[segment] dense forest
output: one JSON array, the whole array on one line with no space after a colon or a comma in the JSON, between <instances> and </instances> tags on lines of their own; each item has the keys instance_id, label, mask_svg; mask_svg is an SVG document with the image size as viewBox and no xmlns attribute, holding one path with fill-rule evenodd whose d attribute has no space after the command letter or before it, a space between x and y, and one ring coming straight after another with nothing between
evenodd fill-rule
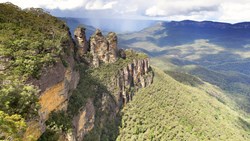
<instances>
[{"instance_id":1,"label":"dense forest","mask_svg":"<svg viewBox=\"0 0 250 141\"><path fill-rule=\"evenodd\" d=\"M210 91L205 91L193 86L204 85L201 81L197 81L197 78L191 77L187 75L179 75L176 81L167 74L155 67L154 72L155 72L154 83L148 87L139 91L131 102L127 105L125 107L122 112L122 124L120 128L120 132L117 140L121 141L126 140L191 140L189 141L198 140L236 140L238 141L249 140L250 125L245 118L245 117L228 107L232 101L222 100L218 100L215 96L211 96L210 92L223 96L224 94L212 87L206 88Z\"/></svg>"}]
</instances>

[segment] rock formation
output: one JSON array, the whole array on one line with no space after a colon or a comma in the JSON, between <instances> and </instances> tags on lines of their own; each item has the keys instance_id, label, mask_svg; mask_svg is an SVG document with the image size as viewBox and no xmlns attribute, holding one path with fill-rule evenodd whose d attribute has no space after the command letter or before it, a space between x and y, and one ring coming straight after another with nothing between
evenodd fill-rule
<instances>
[{"instance_id":1,"label":"rock formation","mask_svg":"<svg viewBox=\"0 0 250 141\"><path fill-rule=\"evenodd\" d=\"M45 123L49 117L51 112L60 110L67 111L69 100L72 94L71 92L75 89L80 79L86 79L84 78L80 78L79 72L75 68L77 64L73 56L73 49L76 49L77 54L81 61L86 59L90 59L90 66L98 67L103 63L112 63L116 61L120 58L126 59L126 51L117 47L117 35L111 31L105 38L102 34L100 30L98 30L92 35L88 44L85 35L85 29L79 26L74 33L77 47L75 48L72 40L69 40L67 44L71 49L71 54L63 56L63 59L69 64L66 68L62 62L58 62L53 66L43 70L43 75L38 79L29 80L29 83L39 87L41 91L39 97L39 103L41 104L41 108L39 111L39 119L36 119L29 122L25 140L29 140L27 135L31 135L35 138L39 138L44 131L45 133L46 127ZM152 83L153 79L153 73L150 69L149 63L149 59L145 58L143 59L131 59L130 63L129 63L122 68L117 69L117 73L109 78L108 82L105 86L108 92L103 92L99 94L98 98L88 98L85 104L84 103L77 114L72 117L72 123L73 127L72 132L64 133L60 134L60 141L77 141L84 140L84 137L98 125L98 128L103 128L108 125L108 124L117 120L119 112L123 106L132 99L135 92L140 88L146 87ZM99 103L99 106L94 104Z\"/></svg>"},{"instance_id":2,"label":"rock formation","mask_svg":"<svg viewBox=\"0 0 250 141\"><path fill-rule=\"evenodd\" d=\"M78 50L78 54L81 56L82 56L87 53L88 49L89 49L88 42L86 38L85 32L85 28L83 27L77 27L75 31L74 32L75 41L77 45Z\"/></svg>"},{"instance_id":3,"label":"rock formation","mask_svg":"<svg viewBox=\"0 0 250 141\"><path fill-rule=\"evenodd\" d=\"M148 71L150 70L149 61L147 58L146 59L140 60L134 60L133 63L128 64L127 66L120 70L118 76L120 77L115 78L113 78L117 80L110 85L116 85L118 88L116 92L115 92L117 96L118 96L116 100L119 105L120 106L121 106L127 103L131 100L132 100L134 94L139 88L143 88L149 85L153 82L153 75L152 71Z\"/></svg>"},{"instance_id":4,"label":"rock formation","mask_svg":"<svg viewBox=\"0 0 250 141\"><path fill-rule=\"evenodd\" d=\"M90 52L94 57L97 56L98 60L99 61L103 61L101 62L107 63L109 62L109 58L108 53L109 47L108 42L105 37L104 37L99 29L97 29L94 34L90 37ZM92 63L95 64L95 62Z\"/></svg>"},{"instance_id":5,"label":"rock formation","mask_svg":"<svg viewBox=\"0 0 250 141\"><path fill-rule=\"evenodd\" d=\"M74 33L76 42L78 47L77 51L80 56L80 57L84 58L84 54L86 56L88 53L88 49L92 56L92 60L90 60L90 63L95 67L99 67L99 64L102 63L111 63L115 62L118 58L118 54L119 52L117 46L117 37L116 33L112 32L108 33L107 37L103 36L100 30L98 29L96 30L94 34L90 37L89 44L88 43L85 36L85 29L82 27L78 27L75 31Z\"/></svg>"},{"instance_id":6,"label":"rock formation","mask_svg":"<svg viewBox=\"0 0 250 141\"><path fill-rule=\"evenodd\" d=\"M107 39L109 44L109 63L112 63L116 61L118 57L118 53L117 55L118 51L117 42L117 37L116 33L112 32L111 32L107 35Z\"/></svg>"},{"instance_id":7,"label":"rock formation","mask_svg":"<svg viewBox=\"0 0 250 141\"><path fill-rule=\"evenodd\" d=\"M123 106L127 103L132 100L135 93L137 91L141 88L145 87L149 85L153 82L153 73L150 69L149 62L148 58L140 60L134 59L133 62L129 63L124 67L118 70L116 74L108 79L107 89L112 95L105 93L101 93L96 103L100 103L98 107L93 107L93 99L88 99L86 105L81 109L79 113L74 119L74 133L72 134L76 141L80 140L84 140L84 136L90 132L95 126L99 126L99 128L102 128L108 124L113 122L117 120L119 112ZM98 121L95 117L99 117ZM69 141L75 141L74 139Z\"/></svg>"}]
</instances>

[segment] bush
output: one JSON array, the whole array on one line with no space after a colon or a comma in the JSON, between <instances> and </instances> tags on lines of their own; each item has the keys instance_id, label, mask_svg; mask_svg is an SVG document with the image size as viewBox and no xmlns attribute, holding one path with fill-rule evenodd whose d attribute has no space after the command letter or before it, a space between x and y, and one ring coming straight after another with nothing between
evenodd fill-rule
<instances>
[{"instance_id":1,"label":"bush","mask_svg":"<svg viewBox=\"0 0 250 141\"><path fill-rule=\"evenodd\" d=\"M0 140L12 140L16 141L21 140L23 135L26 128L26 124L24 120L21 116L16 114L11 116L2 111L0 111Z\"/></svg>"}]
</instances>

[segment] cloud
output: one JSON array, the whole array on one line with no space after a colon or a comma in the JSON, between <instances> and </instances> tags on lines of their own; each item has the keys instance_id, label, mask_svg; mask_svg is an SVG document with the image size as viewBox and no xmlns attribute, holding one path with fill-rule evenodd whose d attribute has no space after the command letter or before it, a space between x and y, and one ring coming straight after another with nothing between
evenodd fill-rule
<instances>
[{"instance_id":1,"label":"cloud","mask_svg":"<svg viewBox=\"0 0 250 141\"><path fill-rule=\"evenodd\" d=\"M205 11L209 12L210 11L214 11L218 10L219 4L212 0L211 0L208 2L193 0L185 1L181 0L171 1L163 1L157 0L159 1L152 6L147 9L146 8L145 15L148 16L159 16L166 17L164 16L182 15L189 15L190 13L197 12L201 12Z\"/></svg>"},{"instance_id":2,"label":"cloud","mask_svg":"<svg viewBox=\"0 0 250 141\"><path fill-rule=\"evenodd\" d=\"M153 6L149 8L145 11L145 15L153 17L158 16L166 16L166 11L163 10L156 6Z\"/></svg>"},{"instance_id":3,"label":"cloud","mask_svg":"<svg viewBox=\"0 0 250 141\"><path fill-rule=\"evenodd\" d=\"M240 2L234 1L230 1L232 2L223 3L225 4L221 5L221 15L219 20L222 21L230 21L234 22L243 21L250 21L250 1Z\"/></svg>"},{"instance_id":4,"label":"cloud","mask_svg":"<svg viewBox=\"0 0 250 141\"><path fill-rule=\"evenodd\" d=\"M151 17L152 18L156 17L167 20L186 20L184 19L196 20L200 21L203 20L207 20L220 21L233 23L245 21L250 21L250 1L248 0L236 0L238 1L232 0L188 0L190 1L180 0L170 1L164 0L166 1L160 0L156 0L156 2L145 10L145 16Z\"/></svg>"},{"instance_id":5,"label":"cloud","mask_svg":"<svg viewBox=\"0 0 250 141\"><path fill-rule=\"evenodd\" d=\"M0 0L0 3L6 2L10 2L16 5L17 5L22 8L28 8L32 7L37 8L56 9L65 10L71 10L82 7L84 5L85 5L88 0Z\"/></svg>"},{"instance_id":6,"label":"cloud","mask_svg":"<svg viewBox=\"0 0 250 141\"><path fill-rule=\"evenodd\" d=\"M154 0L150 1L140 0L0 0L0 2L5 2L9 1L23 8L32 7L39 7L44 8L49 11L58 11L54 16L76 15L80 15L74 13L85 13L84 17L89 17L97 14L96 18L103 13L105 17L118 18L128 17L139 18L151 19L170 20L183 20L187 19L196 20L205 20L222 21L234 23L235 22L250 21L250 0L189 0Z\"/></svg>"},{"instance_id":7,"label":"cloud","mask_svg":"<svg viewBox=\"0 0 250 141\"><path fill-rule=\"evenodd\" d=\"M86 4L85 8L88 10L101 10L108 9L112 9L114 5L118 3L118 1L114 1L106 2L106 3L101 0L94 0L96 1L91 1Z\"/></svg>"}]
</instances>

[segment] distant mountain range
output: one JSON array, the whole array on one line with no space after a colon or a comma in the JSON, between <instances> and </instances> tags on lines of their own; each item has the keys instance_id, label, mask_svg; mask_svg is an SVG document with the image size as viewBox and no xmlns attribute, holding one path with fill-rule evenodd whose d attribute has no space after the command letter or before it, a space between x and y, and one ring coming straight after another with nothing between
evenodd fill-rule
<instances>
[{"instance_id":1,"label":"distant mountain range","mask_svg":"<svg viewBox=\"0 0 250 141\"><path fill-rule=\"evenodd\" d=\"M124 28L126 24L125 20L100 20L102 30L107 31L114 31L120 33L118 36L119 40L119 47L124 48L130 48L144 52L151 56L151 63L165 71L187 73L197 76L204 81L208 82L217 86L226 92L233 99L237 102L239 107L245 111L250 112L250 64L250 22L245 22L233 24L208 21L203 21L201 22L188 20L182 21L160 22L162 21L146 21L137 20L130 21L130 24L137 24L139 25L145 22L139 29L133 29L134 32L124 33L117 27L117 24ZM69 25L71 32L80 24L87 25L91 24L89 19L61 18ZM90 37L95 30L96 27L90 26L86 26L87 30L87 37ZM147 27L143 29L142 27Z\"/></svg>"},{"instance_id":2,"label":"distant mountain range","mask_svg":"<svg viewBox=\"0 0 250 141\"><path fill-rule=\"evenodd\" d=\"M209 42L229 48L243 48L250 43L250 22L248 22L233 24L215 22L207 21L200 22L185 20L187 21L182 21L178 22L174 21L170 22L161 22L154 26L149 27L139 32L135 32L138 34L151 35L157 36L159 38L150 37L146 37L146 40L153 42L159 47L180 45L190 43L198 39L205 39L209 40ZM126 41L130 43L132 42L136 42L139 40L143 40L138 37L136 38L132 38Z\"/></svg>"},{"instance_id":3,"label":"distant mountain range","mask_svg":"<svg viewBox=\"0 0 250 141\"><path fill-rule=\"evenodd\" d=\"M250 92L249 88L250 82L250 22L246 22L234 24L206 21L200 22L187 20L178 22L174 21L170 22L160 22L153 26L149 27L137 32L126 34L122 34L118 37L120 38L119 46L126 48L133 48L144 52L150 55L153 63L154 64L159 67L166 70L172 70L190 73L199 77L206 81L218 86L229 93L246 111L250 111Z\"/></svg>"}]
</instances>

